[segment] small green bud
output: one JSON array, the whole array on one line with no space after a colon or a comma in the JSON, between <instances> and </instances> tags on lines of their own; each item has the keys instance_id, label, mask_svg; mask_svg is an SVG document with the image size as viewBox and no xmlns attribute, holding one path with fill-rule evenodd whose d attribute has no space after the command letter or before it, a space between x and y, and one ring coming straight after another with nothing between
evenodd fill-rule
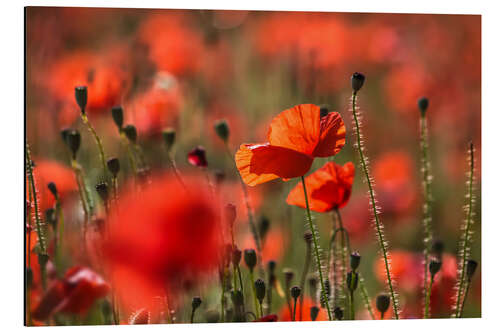
<instances>
[{"instance_id":1,"label":"small green bud","mask_svg":"<svg viewBox=\"0 0 500 333\"><path fill-rule=\"evenodd\" d=\"M310 316L312 321L315 321L316 320L319 313L319 309L320 310L317 306L312 306L310 309Z\"/></svg>"},{"instance_id":2,"label":"small green bud","mask_svg":"<svg viewBox=\"0 0 500 333\"><path fill-rule=\"evenodd\" d=\"M437 274L440 270L442 265L441 261L433 260L431 260L429 264L429 271L431 275L432 278L434 278L435 274Z\"/></svg>"},{"instance_id":3,"label":"small green bud","mask_svg":"<svg viewBox=\"0 0 500 333\"><path fill-rule=\"evenodd\" d=\"M81 136L79 132L75 130L71 130L71 131L67 133L66 140L67 145L72 153L72 155L73 159L76 159L76 155L80 147L81 141Z\"/></svg>"},{"instance_id":4,"label":"small green bud","mask_svg":"<svg viewBox=\"0 0 500 333\"><path fill-rule=\"evenodd\" d=\"M383 316L388 309L390 304L390 297L387 295L385 294L381 294L377 296L376 301L376 307L378 310L382 315Z\"/></svg>"},{"instance_id":5,"label":"small green bud","mask_svg":"<svg viewBox=\"0 0 500 333\"><path fill-rule=\"evenodd\" d=\"M354 252L352 252L350 256L350 266L353 271L354 271L359 267L361 258L360 254L356 251Z\"/></svg>"},{"instance_id":6,"label":"small green bud","mask_svg":"<svg viewBox=\"0 0 500 333\"><path fill-rule=\"evenodd\" d=\"M262 304L263 301L266 293L266 287L265 282L261 279L260 278L256 280L254 284L255 286L256 296L259 302Z\"/></svg>"},{"instance_id":7,"label":"small green bud","mask_svg":"<svg viewBox=\"0 0 500 333\"><path fill-rule=\"evenodd\" d=\"M121 106L113 106L111 110L112 117L114 122L120 131L122 130L124 120L123 109Z\"/></svg>"},{"instance_id":8,"label":"small green bud","mask_svg":"<svg viewBox=\"0 0 500 333\"><path fill-rule=\"evenodd\" d=\"M301 292L301 288L298 286L293 286L290 290L290 294L293 299L295 300L300 296Z\"/></svg>"},{"instance_id":9,"label":"small green bud","mask_svg":"<svg viewBox=\"0 0 500 333\"><path fill-rule=\"evenodd\" d=\"M422 116L425 116L429 103L428 99L424 97L423 97L418 100L418 105L420 112Z\"/></svg>"},{"instance_id":10,"label":"small green bud","mask_svg":"<svg viewBox=\"0 0 500 333\"><path fill-rule=\"evenodd\" d=\"M358 285L359 275L357 272L352 271L348 273L347 274L347 285L348 289L352 292L356 290Z\"/></svg>"},{"instance_id":11,"label":"small green bud","mask_svg":"<svg viewBox=\"0 0 500 333\"><path fill-rule=\"evenodd\" d=\"M87 94L88 94L86 86L76 86L75 89L75 97L76 101L80 108L82 114L85 114L85 110L87 103Z\"/></svg>"},{"instance_id":12,"label":"small green bud","mask_svg":"<svg viewBox=\"0 0 500 333\"><path fill-rule=\"evenodd\" d=\"M120 163L118 159L119 158L110 158L109 160L108 158L107 165L108 169L115 178L116 178L120 170Z\"/></svg>"},{"instance_id":13,"label":"small green bud","mask_svg":"<svg viewBox=\"0 0 500 333\"><path fill-rule=\"evenodd\" d=\"M135 126L130 124L128 125L126 125L123 129L124 132L129 141L135 144L137 141L137 131Z\"/></svg>"},{"instance_id":14,"label":"small green bud","mask_svg":"<svg viewBox=\"0 0 500 333\"><path fill-rule=\"evenodd\" d=\"M365 76L362 74L358 72L354 72L351 78L351 83L353 91L355 92L359 91L362 87L364 83L365 79Z\"/></svg>"},{"instance_id":15,"label":"small green bud","mask_svg":"<svg viewBox=\"0 0 500 333\"><path fill-rule=\"evenodd\" d=\"M255 267L257 262L257 258L256 253L254 249L245 249L244 252L244 259L245 263L250 270L251 271L253 271L254 267Z\"/></svg>"},{"instance_id":16,"label":"small green bud","mask_svg":"<svg viewBox=\"0 0 500 333\"><path fill-rule=\"evenodd\" d=\"M202 302L201 298L199 296L195 296L194 298L193 296L192 303L192 307L193 311L197 309L200 306Z\"/></svg>"},{"instance_id":17,"label":"small green bud","mask_svg":"<svg viewBox=\"0 0 500 333\"><path fill-rule=\"evenodd\" d=\"M227 142L230 133L228 124L226 120L224 119L222 119L215 122L214 127L216 134L225 142Z\"/></svg>"}]
</instances>

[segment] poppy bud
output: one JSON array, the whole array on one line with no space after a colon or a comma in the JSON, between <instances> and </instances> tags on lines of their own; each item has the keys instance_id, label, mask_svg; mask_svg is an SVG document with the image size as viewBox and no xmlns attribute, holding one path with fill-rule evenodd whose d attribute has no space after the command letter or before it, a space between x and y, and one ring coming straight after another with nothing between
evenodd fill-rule
<instances>
[{"instance_id":1,"label":"poppy bud","mask_svg":"<svg viewBox=\"0 0 500 333\"><path fill-rule=\"evenodd\" d=\"M237 215L236 210L236 206L232 204L227 204L225 207L225 217L226 221L231 227L231 229L234 225L235 220Z\"/></svg>"},{"instance_id":2,"label":"poppy bud","mask_svg":"<svg viewBox=\"0 0 500 333\"><path fill-rule=\"evenodd\" d=\"M320 310L317 306L312 306L310 309L310 316L312 321L315 321L316 320L319 313L319 309Z\"/></svg>"},{"instance_id":3,"label":"poppy bud","mask_svg":"<svg viewBox=\"0 0 500 333\"><path fill-rule=\"evenodd\" d=\"M84 114L87 103L87 87L85 86L76 86L75 89L75 97L76 101L80 108L82 114Z\"/></svg>"},{"instance_id":4,"label":"poppy bud","mask_svg":"<svg viewBox=\"0 0 500 333\"><path fill-rule=\"evenodd\" d=\"M351 271L352 272L347 273L347 285L348 289L352 292L356 290L358 285L359 276L357 272Z\"/></svg>"},{"instance_id":5,"label":"poppy bud","mask_svg":"<svg viewBox=\"0 0 500 333\"><path fill-rule=\"evenodd\" d=\"M275 273L274 272L276 267L276 262L274 260L270 260L268 263L268 268L269 272L271 275Z\"/></svg>"},{"instance_id":6,"label":"poppy bud","mask_svg":"<svg viewBox=\"0 0 500 333\"><path fill-rule=\"evenodd\" d=\"M170 152L175 142L176 134L176 133L175 129L171 128L166 128L168 129L163 130L162 135L167 152Z\"/></svg>"},{"instance_id":7,"label":"poppy bud","mask_svg":"<svg viewBox=\"0 0 500 333\"><path fill-rule=\"evenodd\" d=\"M239 307L243 305L244 304L244 300L243 293L239 290L235 290L231 291L231 299L235 307Z\"/></svg>"},{"instance_id":8,"label":"poppy bud","mask_svg":"<svg viewBox=\"0 0 500 333\"><path fill-rule=\"evenodd\" d=\"M214 310L210 310L205 313L205 318L208 323L217 323L219 320L219 316L220 316L218 311Z\"/></svg>"},{"instance_id":9,"label":"poppy bud","mask_svg":"<svg viewBox=\"0 0 500 333\"><path fill-rule=\"evenodd\" d=\"M433 254L439 258L441 258L442 255L444 251L444 244L441 240L437 240L433 242L431 250Z\"/></svg>"},{"instance_id":10,"label":"poppy bud","mask_svg":"<svg viewBox=\"0 0 500 333\"><path fill-rule=\"evenodd\" d=\"M98 194L102 201L106 203L109 198L109 195L108 188L107 184L103 182L104 183L98 183L95 187Z\"/></svg>"},{"instance_id":11,"label":"poppy bud","mask_svg":"<svg viewBox=\"0 0 500 333\"><path fill-rule=\"evenodd\" d=\"M365 77L362 73L356 72L352 74L351 81L352 88L354 92L355 92L359 91L362 87L364 83L365 79Z\"/></svg>"},{"instance_id":12,"label":"poppy bud","mask_svg":"<svg viewBox=\"0 0 500 333\"><path fill-rule=\"evenodd\" d=\"M123 130L126 136L130 142L135 143L137 142L137 131L135 126L130 124L124 127Z\"/></svg>"},{"instance_id":13,"label":"poppy bud","mask_svg":"<svg viewBox=\"0 0 500 333\"><path fill-rule=\"evenodd\" d=\"M328 105L321 105L320 108L320 116L321 118L327 115L328 115L329 111L329 109Z\"/></svg>"},{"instance_id":14,"label":"poppy bud","mask_svg":"<svg viewBox=\"0 0 500 333\"><path fill-rule=\"evenodd\" d=\"M298 286L293 286L290 290L290 294L293 299L295 300L300 296L301 292L301 288Z\"/></svg>"},{"instance_id":15,"label":"poppy bud","mask_svg":"<svg viewBox=\"0 0 500 333\"><path fill-rule=\"evenodd\" d=\"M110 158L109 160L108 158L107 165L108 169L115 178L116 178L118 173L120 170L120 164L118 158Z\"/></svg>"},{"instance_id":16,"label":"poppy bud","mask_svg":"<svg viewBox=\"0 0 500 333\"><path fill-rule=\"evenodd\" d=\"M311 244L313 235L312 234L310 231L306 231L303 236L304 240L305 240L306 244L310 245Z\"/></svg>"},{"instance_id":17,"label":"poppy bud","mask_svg":"<svg viewBox=\"0 0 500 333\"><path fill-rule=\"evenodd\" d=\"M73 159L76 159L76 155L79 149L81 142L81 136L79 132L75 130L71 130L71 131L67 133L66 140L66 142L69 148L72 153Z\"/></svg>"},{"instance_id":18,"label":"poppy bud","mask_svg":"<svg viewBox=\"0 0 500 333\"><path fill-rule=\"evenodd\" d=\"M72 130L69 128L65 128L60 131L61 137L64 143L67 144L67 139L68 133Z\"/></svg>"},{"instance_id":19,"label":"poppy bud","mask_svg":"<svg viewBox=\"0 0 500 333\"><path fill-rule=\"evenodd\" d=\"M191 165L203 168L206 168L208 165L206 158L206 155L205 150L202 146L198 146L192 150L188 153L188 161Z\"/></svg>"},{"instance_id":20,"label":"poppy bud","mask_svg":"<svg viewBox=\"0 0 500 333\"><path fill-rule=\"evenodd\" d=\"M290 284L294 277L294 272L289 268L285 268L283 271L285 278L286 283L289 284Z\"/></svg>"},{"instance_id":21,"label":"poppy bud","mask_svg":"<svg viewBox=\"0 0 500 333\"><path fill-rule=\"evenodd\" d=\"M434 278L435 274L438 273L441 268L442 264L441 261L433 260L431 260L429 264L429 271L430 273L432 278Z\"/></svg>"},{"instance_id":22,"label":"poppy bud","mask_svg":"<svg viewBox=\"0 0 500 333\"><path fill-rule=\"evenodd\" d=\"M350 258L350 266L353 271L354 271L359 267L361 258L360 254L356 251L354 252L352 252Z\"/></svg>"},{"instance_id":23,"label":"poppy bud","mask_svg":"<svg viewBox=\"0 0 500 333\"><path fill-rule=\"evenodd\" d=\"M429 103L428 99L424 97L423 97L418 100L418 106L420 110L421 115L424 116L428 107Z\"/></svg>"},{"instance_id":24,"label":"poppy bud","mask_svg":"<svg viewBox=\"0 0 500 333\"><path fill-rule=\"evenodd\" d=\"M201 298L199 296L195 296L194 298L193 296L192 303L192 307L193 311L197 309L200 306L202 302Z\"/></svg>"},{"instance_id":25,"label":"poppy bud","mask_svg":"<svg viewBox=\"0 0 500 333\"><path fill-rule=\"evenodd\" d=\"M270 220L265 216L261 216L258 227L259 231L260 238L263 240L264 240L269 230L270 224Z\"/></svg>"},{"instance_id":26,"label":"poppy bud","mask_svg":"<svg viewBox=\"0 0 500 333\"><path fill-rule=\"evenodd\" d=\"M467 260L466 267L466 271L467 277L469 280L469 282L472 278L477 268L478 264L476 261L472 260Z\"/></svg>"},{"instance_id":27,"label":"poppy bud","mask_svg":"<svg viewBox=\"0 0 500 333\"><path fill-rule=\"evenodd\" d=\"M113 120L116 125L120 131L122 130L124 119L123 112L123 108L120 106L113 106L111 110Z\"/></svg>"},{"instance_id":28,"label":"poppy bud","mask_svg":"<svg viewBox=\"0 0 500 333\"><path fill-rule=\"evenodd\" d=\"M382 314L382 319L384 314L388 309L390 304L390 298L388 295L384 294L381 294L377 296L376 301L376 307L381 314Z\"/></svg>"},{"instance_id":29,"label":"poppy bud","mask_svg":"<svg viewBox=\"0 0 500 333\"><path fill-rule=\"evenodd\" d=\"M232 252L232 262L234 267L238 266L241 260L242 255L242 251L235 247Z\"/></svg>"},{"instance_id":30,"label":"poppy bud","mask_svg":"<svg viewBox=\"0 0 500 333\"><path fill-rule=\"evenodd\" d=\"M227 142L230 133L229 128L229 127L226 120L225 119L221 119L221 120L216 121L214 127L216 134L225 142Z\"/></svg>"},{"instance_id":31,"label":"poppy bud","mask_svg":"<svg viewBox=\"0 0 500 333\"><path fill-rule=\"evenodd\" d=\"M335 319L338 320L342 320L343 318L343 310L339 307L335 307L333 311L334 313Z\"/></svg>"},{"instance_id":32,"label":"poppy bud","mask_svg":"<svg viewBox=\"0 0 500 333\"><path fill-rule=\"evenodd\" d=\"M253 271L254 267L255 267L257 262L257 258L256 253L254 249L245 249L244 252L244 259L245 263L250 270L251 271Z\"/></svg>"},{"instance_id":33,"label":"poppy bud","mask_svg":"<svg viewBox=\"0 0 500 333\"><path fill-rule=\"evenodd\" d=\"M56 199L58 197L58 193L57 188L54 182L49 182L47 186L49 190Z\"/></svg>"},{"instance_id":34,"label":"poppy bud","mask_svg":"<svg viewBox=\"0 0 500 333\"><path fill-rule=\"evenodd\" d=\"M256 280L254 284L255 286L256 296L261 305L265 296L266 291L266 287L265 282L261 279L260 278Z\"/></svg>"}]
</instances>

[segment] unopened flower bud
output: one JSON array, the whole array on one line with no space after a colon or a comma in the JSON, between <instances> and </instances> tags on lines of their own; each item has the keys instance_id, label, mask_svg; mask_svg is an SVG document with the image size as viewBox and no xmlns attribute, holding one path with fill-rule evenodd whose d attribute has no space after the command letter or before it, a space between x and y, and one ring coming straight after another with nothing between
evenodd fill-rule
<instances>
[{"instance_id":1,"label":"unopened flower bud","mask_svg":"<svg viewBox=\"0 0 500 333\"><path fill-rule=\"evenodd\" d=\"M475 260L467 260L466 267L466 274L468 279L471 280L477 268L478 264Z\"/></svg>"},{"instance_id":2,"label":"unopened flower bud","mask_svg":"<svg viewBox=\"0 0 500 333\"><path fill-rule=\"evenodd\" d=\"M237 214L236 210L236 206L232 204L227 204L224 210L226 222L227 223L229 224L231 228L234 226L234 223L236 219Z\"/></svg>"},{"instance_id":3,"label":"unopened flower bud","mask_svg":"<svg viewBox=\"0 0 500 333\"><path fill-rule=\"evenodd\" d=\"M81 136L79 132L75 130L71 130L71 131L67 133L66 140L66 142L72 154L73 159L76 159L76 155L80 147L81 141Z\"/></svg>"},{"instance_id":4,"label":"unopened flower bud","mask_svg":"<svg viewBox=\"0 0 500 333\"><path fill-rule=\"evenodd\" d=\"M171 128L166 128L168 129L163 130L162 135L163 139L167 152L169 152L171 151L173 146L175 143L176 136L176 132L175 129Z\"/></svg>"},{"instance_id":5,"label":"unopened flower bud","mask_svg":"<svg viewBox=\"0 0 500 333\"><path fill-rule=\"evenodd\" d=\"M215 122L214 127L216 134L225 142L227 142L230 133L228 124L226 120L224 119L222 119Z\"/></svg>"},{"instance_id":6,"label":"unopened flower bud","mask_svg":"<svg viewBox=\"0 0 500 333\"><path fill-rule=\"evenodd\" d=\"M338 320L342 320L343 318L343 310L339 307L335 307L333 311L334 313L335 319Z\"/></svg>"},{"instance_id":7,"label":"unopened flower bud","mask_svg":"<svg viewBox=\"0 0 500 333\"><path fill-rule=\"evenodd\" d=\"M80 108L82 114L84 114L87 103L87 87L85 86L76 86L75 89L75 97L76 101Z\"/></svg>"},{"instance_id":8,"label":"unopened flower bud","mask_svg":"<svg viewBox=\"0 0 500 333\"><path fill-rule=\"evenodd\" d=\"M352 292L356 290L358 285L359 276L357 272L351 271L352 272L347 273L347 285L348 289Z\"/></svg>"},{"instance_id":9,"label":"unopened flower bud","mask_svg":"<svg viewBox=\"0 0 500 333\"><path fill-rule=\"evenodd\" d=\"M235 247L232 252L232 262L234 267L237 267L239 264L241 260L242 255L242 251Z\"/></svg>"},{"instance_id":10,"label":"unopened flower bud","mask_svg":"<svg viewBox=\"0 0 500 333\"><path fill-rule=\"evenodd\" d=\"M244 252L244 259L245 263L250 270L251 271L253 271L254 267L255 267L257 262L257 258L256 253L254 249L245 249Z\"/></svg>"},{"instance_id":11,"label":"unopened flower bud","mask_svg":"<svg viewBox=\"0 0 500 333\"><path fill-rule=\"evenodd\" d=\"M354 72L351 78L351 83L353 91L355 92L359 91L362 87L364 83L365 79L365 76L362 74L358 72Z\"/></svg>"},{"instance_id":12,"label":"unopened flower bud","mask_svg":"<svg viewBox=\"0 0 500 333\"><path fill-rule=\"evenodd\" d=\"M290 294L293 299L295 300L300 296L301 292L301 288L298 286L293 286L290 290Z\"/></svg>"},{"instance_id":13,"label":"unopened flower bud","mask_svg":"<svg viewBox=\"0 0 500 333\"><path fill-rule=\"evenodd\" d=\"M198 146L192 150L188 153L188 161L191 165L203 168L206 168L208 165L206 158L206 154L205 150L202 146Z\"/></svg>"},{"instance_id":14,"label":"unopened flower bud","mask_svg":"<svg viewBox=\"0 0 500 333\"><path fill-rule=\"evenodd\" d=\"M437 274L440 270L442 265L441 261L435 260L434 259L430 261L429 266L429 271L430 273L432 278L434 278L435 274Z\"/></svg>"},{"instance_id":15,"label":"unopened flower bud","mask_svg":"<svg viewBox=\"0 0 500 333\"><path fill-rule=\"evenodd\" d=\"M137 131L135 126L130 124L124 127L123 130L126 136L129 141L135 144L137 141Z\"/></svg>"},{"instance_id":16,"label":"unopened flower bud","mask_svg":"<svg viewBox=\"0 0 500 333\"><path fill-rule=\"evenodd\" d=\"M108 158L107 165L108 169L115 178L116 178L120 170L120 164L118 158L110 158L109 160Z\"/></svg>"},{"instance_id":17,"label":"unopened flower bud","mask_svg":"<svg viewBox=\"0 0 500 333\"><path fill-rule=\"evenodd\" d=\"M383 317L384 313L388 310L390 303L390 298L388 295L384 294L381 294L377 296L376 301L376 307Z\"/></svg>"},{"instance_id":18,"label":"unopened flower bud","mask_svg":"<svg viewBox=\"0 0 500 333\"><path fill-rule=\"evenodd\" d=\"M99 196L103 202L107 202L109 198L108 186L107 184L103 182L104 183L98 183L95 187L97 192Z\"/></svg>"},{"instance_id":19,"label":"unopened flower bud","mask_svg":"<svg viewBox=\"0 0 500 333\"><path fill-rule=\"evenodd\" d=\"M436 257L441 258L444 251L444 244L441 240L437 240L433 242L432 246L431 251Z\"/></svg>"},{"instance_id":20,"label":"unopened flower bud","mask_svg":"<svg viewBox=\"0 0 500 333\"><path fill-rule=\"evenodd\" d=\"M49 182L47 186L49 190L56 199L58 197L58 193L56 185L54 182Z\"/></svg>"},{"instance_id":21,"label":"unopened flower bud","mask_svg":"<svg viewBox=\"0 0 500 333\"><path fill-rule=\"evenodd\" d=\"M265 282L261 279L260 278L256 280L254 284L255 286L256 296L259 302L262 303L265 296L266 291L266 287Z\"/></svg>"},{"instance_id":22,"label":"unopened flower bud","mask_svg":"<svg viewBox=\"0 0 500 333\"><path fill-rule=\"evenodd\" d=\"M260 238L263 240L264 240L269 230L270 226L270 219L265 216L261 216L258 226Z\"/></svg>"},{"instance_id":23,"label":"unopened flower bud","mask_svg":"<svg viewBox=\"0 0 500 333\"><path fill-rule=\"evenodd\" d=\"M320 310L317 306L312 306L310 309L310 316L312 321L315 321L316 320L319 313L319 309Z\"/></svg>"},{"instance_id":24,"label":"unopened flower bud","mask_svg":"<svg viewBox=\"0 0 500 333\"><path fill-rule=\"evenodd\" d=\"M122 129L124 120L123 109L121 106L113 106L111 110L113 120L116 125L121 132Z\"/></svg>"},{"instance_id":25,"label":"unopened flower bud","mask_svg":"<svg viewBox=\"0 0 500 333\"><path fill-rule=\"evenodd\" d=\"M199 296L195 296L194 298L193 296L192 303L192 307L193 311L197 309L200 306L202 302L201 298Z\"/></svg>"},{"instance_id":26,"label":"unopened flower bud","mask_svg":"<svg viewBox=\"0 0 500 333\"><path fill-rule=\"evenodd\" d=\"M418 105L421 115L424 116L427 110L429 103L428 99L424 97L423 97L418 100Z\"/></svg>"},{"instance_id":27,"label":"unopened flower bud","mask_svg":"<svg viewBox=\"0 0 500 333\"><path fill-rule=\"evenodd\" d=\"M360 254L356 251L354 252L352 252L350 256L350 266L353 271L354 271L359 267L361 258Z\"/></svg>"}]
</instances>

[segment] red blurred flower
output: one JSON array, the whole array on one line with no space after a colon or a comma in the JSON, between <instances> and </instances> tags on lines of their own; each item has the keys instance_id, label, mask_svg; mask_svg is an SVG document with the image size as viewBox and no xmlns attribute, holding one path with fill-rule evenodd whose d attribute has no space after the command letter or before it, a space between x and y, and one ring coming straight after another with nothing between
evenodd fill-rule
<instances>
[{"instance_id":1,"label":"red blurred flower","mask_svg":"<svg viewBox=\"0 0 500 333\"><path fill-rule=\"evenodd\" d=\"M412 291L415 289L420 287L423 275L423 269L422 258L418 255L414 253L400 250L395 250L390 252L390 267L392 275L395 281L397 281L399 288L408 291ZM385 267L385 262L381 259L375 261L374 266L375 275L381 283L385 283L387 277Z\"/></svg>"},{"instance_id":2,"label":"red blurred flower","mask_svg":"<svg viewBox=\"0 0 500 333\"><path fill-rule=\"evenodd\" d=\"M35 308L32 313L33 318L37 320L45 320L55 313L62 312L83 315L87 312L97 299L105 296L109 291L109 286L100 276L88 268L76 266L68 270L62 279L53 282L39 303Z\"/></svg>"},{"instance_id":3,"label":"red blurred flower","mask_svg":"<svg viewBox=\"0 0 500 333\"><path fill-rule=\"evenodd\" d=\"M262 261L265 263L272 260L274 261L278 261L282 259L288 246L289 241L285 234L285 230L279 229L270 229L266 235L265 241L262 244ZM255 241L251 233L246 233L246 235L241 243L242 248L251 248L256 249Z\"/></svg>"},{"instance_id":4,"label":"red blurred flower","mask_svg":"<svg viewBox=\"0 0 500 333\"><path fill-rule=\"evenodd\" d=\"M336 155L345 144L345 126L339 114L332 112L321 118L319 106L311 104L301 104L282 112L274 118L270 125L268 133L268 142L261 144L242 144L235 156L236 165L244 182L248 185L253 186L278 178L287 179L302 176L310 170L314 157L326 157Z\"/></svg>"},{"instance_id":5,"label":"red blurred flower","mask_svg":"<svg viewBox=\"0 0 500 333\"><path fill-rule=\"evenodd\" d=\"M302 317L302 321L311 321L310 312L310 308L314 306L319 306L312 301L309 297L305 296L303 300ZM290 314L289 308L286 303L282 308L279 315L280 321L292 321L292 318ZM328 316L324 308L319 307L319 312L316 321L328 321ZM296 315L295 317L296 321L299 321L300 315L299 305L297 301ZM293 303L292 308L293 310Z\"/></svg>"},{"instance_id":6,"label":"red blurred flower","mask_svg":"<svg viewBox=\"0 0 500 333\"><path fill-rule=\"evenodd\" d=\"M218 212L208 191L204 186L206 179L184 175L185 189L174 176L154 176L151 184L138 195L132 191L126 191L122 194L119 205L108 221L109 239L103 245L105 257L112 270L111 276L113 284L126 306L133 306L132 310L142 307L150 308L154 297L163 295L165 288L170 287L174 290L187 277L194 283L201 274L209 272L217 265L220 246L219 232L216 228Z\"/></svg>"},{"instance_id":7,"label":"red blurred flower","mask_svg":"<svg viewBox=\"0 0 500 333\"><path fill-rule=\"evenodd\" d=\"M328 162L322 167L305 178L306 186L310 209L317 212L325 212L344 207L347 203L350 197L354 176L355 169L353 163L349 162L341 166L333 162ZM292 190L287 197L287 203L290 205L295 205L306 209L303 187L302 183L298 183Z\"/></svg>"}]
</instances>

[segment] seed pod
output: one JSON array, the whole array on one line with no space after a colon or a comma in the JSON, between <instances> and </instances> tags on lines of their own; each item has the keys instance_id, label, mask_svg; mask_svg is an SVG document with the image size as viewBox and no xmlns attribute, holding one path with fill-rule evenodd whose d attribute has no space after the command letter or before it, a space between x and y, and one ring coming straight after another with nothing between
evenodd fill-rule
<instances>
[{"instance_id":1,"label":"seed pod","mask_svg":"<svg viewBox=\"0 0 500 333\"><path fill-rule=\"evenodd\" d=\"M85 114L85 110L87 103L87 87L85 86L76 86L75 89L75 97L76 101L80 108L82 114Z\"/></svg>"},{"instance_id":2,"label":"seed pod","mask_svg":"<svg viewBox=\"0 0 500 333\"><path fill-rule=\"evenodd\" d=\"M388 295L384 294L381 294L377 296L376 301L376 307L378 310L382 315L388 310L390 303L390 298Z\"/></svg>"},{"instance_id":3,"label":"seed pod","mask_svg":"<svg viewBox=\"0 0 500 333\"><path fill-rule=\"evenodd\" d=\"M312 306L310 309L310 316L312 321L315 321L316 320L319 313L319 309L320 310L317 306Z\"/></svg>"},{"instance_id":4,"label":"seed pod","mask_svg":"<svg viewBox=\"0 0 500 333\"><path fill-rule=\"evenodd\" d=\"M111 110L113 120L116 125L120 131L122 130L124 119L123 112L123 108L120 106L113 106Z\"/></svg>"},{"instance_id":5,"label":"seed pod","mask_svg":"<svg viewBox=\"0 0 500 333\"><path fill-rule=\"evenodd\" d=\"M199 296L195 296L194 298L193 296L192 303L192 307L193 311L197 309L200 306L202 302L201 298Z\"/></svg>"},{"instance_id":6,"label":"seed pod","mask_svg":"<svg viewBox=\"0 0 500 333\"><path fill-rule=\"evenodd\" d=\"M251 271L253 271L254 267L255 267L257 262L257 258L256 253L254 249L245 249L244 252L244 259L245 263L250 270Z\"/></svg>"},{"instance_id":7,"label":"seed pod","mask_svg":"<svg viewBox=\"0 0 500 333\"><path fill-rule=\"evenodd\" d=\"M274 274L276 266L276 262L274 260L270 260L269 262L268 260L268 266L267 264L269 272L271 275Z\"/></svg>"},{"instance_id":8,"label":"seed pod","mask_svg":"<svg viewBox=\"0 0 500 333\"><path fill-rule=\"evenodd\" d=\"M261 305L265 296L266 291L266 287L265 282L261 279L260 278L256 280L254 284L255 286L256 296Z\"/></svg>"},{"instance_id":9,"label":"seed pod","mask_svg":"<svg viewBox=\"0 0 500 333\"><path fill-rule=\"evenodd\" d=\"M163 130L162 135L167 152L170 152L175 142L176 137L176 133L175 129L171 128L166 128L168 129Z\"/></svg>"},{"instance_id":10,"label":"seed pod","mask_svg":"<svg viewBox=\"0 0 500 333\"><path fill-rule=\"evenodd\" d=\"M466 271L467 277L469 280L469 282L472 278L477 268L478 264L475 260L467 260L466 267Z\"/></svg>"},{"instance_id":11,"label":"seed pod","mask_svg":"<svg viewBox=\"0 0 500 333\"><path fill-rule=\"evenodd\" d=\"M297 299L300 296L301 292L301 288L298 286L293 286L290 290L290 294L293 299Z\"/></svg>"},{"instance_id":12,"label":"seed pod","mask_svg":"<svg viewBox=\"0 0 500 333\"><path fill-rule=\"evenodd\" d=\"M130 124L128 125L126 125L123 129L124 132L129 141L135 144L137 141L137 131L135 126Z\"/></svg>"},{"instance_id":13,"label":"seed pod","mask_svg":"<svg viewBox=\"0 0 500 333\"><path fill-rule=\"evenodd\" d=\"M425 116L429 103L428 99L424 97L423 97L418 100L418 105L420 112L422 116Z\"/></svg>"},{"instance_id":14,"label":"seed pod","mask_svg":"<svg viewBox=\"0 0 500 333\"><path fill-rule=\"evenodd\" d=\"M352 292L356 290L358 285L359 276L360 275L356 272L350 271L352 272L347 273L347 285L348 289Z\"/></svg>"},{"instance_id":15,"label":"seed pod","mask_svg":"<svg viewBox=\"0 0 500 333\"><path fill-rule=\"evenodd\" d=\"M437 274L441 268L442 264L441 261L435 260L434 259L430 261L429 266L429 271L431 275L432 278L434 278L435 274Z\"/></svg>"},{"instance_id":16,"label":"seed pod","mask_svg":"<svg viewBox=\"0 0 500 333\"><path fill-rule=\"evenodd\" d=\"M215 122L214 127L216 134L225 142L227 142L230 133L229 128L229 127L226 120L224 119L222 119Z\"/></svg>"},{"instance_id":17,"label":"seed pod","mask_svg":"<svg viewBox=\"0 0 500 333\"><path fill-rule=\"evenodd\" d=\"M95 187L98 194L102 201L106 203L108 201L109 197L108 186L107 184L103 182L104 183L98 183Z\"/></svg>"},{"instance_id":18,"label":"seed pod","mask_svg":"<svg viewBox=\"0 0 500 333\"><path fill-rule=\"evenodd\" d=\"M71 130L71 131L67 133L66 140L66 142L72 154L73 159L76 159L76 155L80 147L81 141L81 136L79 132L75 130Z\"/></svg>"},{"instance_id":19,"label":"seed pod","mask_svg":"<svg viewBox=\"0 0 500 333\"><path fill-rule=\"evenodd\" d=\"M110 158L109 160L108 158L107 165L108 169L115 178L116 178L120 170L120 164L118 158Z\"/></svg>"},{"instance_id":20,"label":"seed pod","mask_svg":"<svg viewBox=\"0 0 500 333\"><path fill-rule=\"evenodd\" d=\"M58 197L58 193L56 185L54 182L49 182L47 186L49 190L56 199Z\"/></svg>"},{"instance_id":21,"label":"seed pod","mask_svg":"<svg viewBox=\"0 0 500 333\"><path fill-rule=\"evenodd\" d=\"M350 256L350 266L353 271L354 271L359 267L361 258L360 254L356 251L354 252L352 252Z\"/></svg>"},{"instance_id":22,"label":"seed pod","mask_svg":"<svg viewBox=\"0 0 500 333\"><path fill-rule=\"evenodd\" d=\"M362 87L364 83L365 79L365 77L362 73L356 72L352 74L351 81L352 88L354 92L355 92L359 91Z\"/></svg>"},{"instance_id":23,"label":"seed pod","mask_svg":"<svg viewBox=\"0 0 500 333\"><path fill-rule=\"evenodd\" d=\"M339 307L335 307L333 311L334 313L335 319L338 320L342 320L343 318L343 310Z\"/></svg>"}]
</instances>

